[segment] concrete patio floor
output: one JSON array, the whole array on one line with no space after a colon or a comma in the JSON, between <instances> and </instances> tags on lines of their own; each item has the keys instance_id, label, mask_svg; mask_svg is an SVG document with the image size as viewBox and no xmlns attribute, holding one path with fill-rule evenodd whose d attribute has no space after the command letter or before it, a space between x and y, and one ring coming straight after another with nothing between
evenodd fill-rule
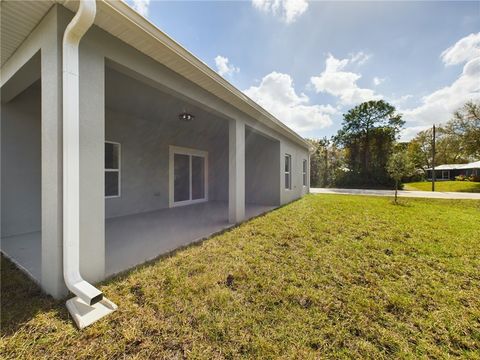
<instances>
[{"instance_id":1,"label":"concrete patio floor","mask_svg":"<svg viewBox=\"0 0 480 360\"><path fill-rule=\"evenodd\" d=\"M193 205L160 210L151 212L108 219L106 223L106 275L110 276L117 273L176 249L202 239L232 226L228 221L228 202L207 202ZM273 206L265 206L248 204L245 210L247 219L254 217L274 208Z\"/></svg>"},{"instance_id":2,"label":"concrete patio floor","mask_svg":"<svg viewBox=\"0 0 480 360\"><path fill-rule=\"evenodd\" d=\"M136 266L178 248L203 239L232 226L228 221L228 202L207 202L193 205L159 210L150 212L107 219L105 229L106 234L105 238L106 256L105 272L107 277ZM41 232L31 233L1 238L0 250L38 283L41 279ZM275 206L270 206L246 204L246 219L252 218L275 208Z\"/></svg>"},{"instance_id":3,"label":"concrete patio floor","mask_svg":"<svg viewBox=\"0 0 480 360\"><path fill-rule=\"evenodd\" d=\"M0 246L1 252L32 278L35 282L40 283L41 279L41 231L5 237L1 238Z\"/></svg>"}]
</instances>

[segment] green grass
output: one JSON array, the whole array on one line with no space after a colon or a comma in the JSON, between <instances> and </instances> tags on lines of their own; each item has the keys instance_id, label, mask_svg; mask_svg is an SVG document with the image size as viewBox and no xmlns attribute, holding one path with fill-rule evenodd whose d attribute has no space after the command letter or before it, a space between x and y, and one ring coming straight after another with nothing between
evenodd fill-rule
<instances>
[{"instance_id":1,"label":"green grass","mask_svg":"<svg viewBox=\"0 0 480 360\"><path fill-rule=\"evenodd\" d=\"M251 359L266 358L300 359L327 358L442 358L450 357L480 358L480 201L408 199L395 206L390 198L332 195L310 195L300 200L210 239L111 280L101 286L107 297L119 305L118 311L82 331L75 329L62 302L56 302L45 296L7 261L2 260L2 336L0 340L0 358L58 359L71 358L200 358L204 359L239 358Z\"/></svg>"},{"instance_id":2,"label":"green grass","mask_svg":"<svg viewBox=\"0 0 480 360\"><path fill-rule=\"evenodd\" d=\"M435 190L443 192L463 192L480 193L480 182L458 181L437 181L435 184ZM413 182L404 184L404 190L412 190L431 191L432 186L431 182Z\"/></svg>"}]
</instances>

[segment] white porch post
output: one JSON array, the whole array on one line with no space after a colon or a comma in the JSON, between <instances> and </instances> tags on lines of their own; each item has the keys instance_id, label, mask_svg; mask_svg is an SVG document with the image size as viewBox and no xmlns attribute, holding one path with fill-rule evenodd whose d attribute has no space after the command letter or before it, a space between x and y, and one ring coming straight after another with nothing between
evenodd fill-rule
<instances>
[{"instance_id":1,"label":"white porch post","mask_svg":"<svg viewBox=\"0 0 480 360\"><path fill-rule=\"evenodd\" d=\"M62 92L61 69L62 68L60 39L57 35L57 12L54 8L47 16L45 22L41 25L46 27L43 33L44 43L41 49L41 155L42 162L41 169L42 228L41 235L42 240L41 253L41 287L55 298L59 298L68 293L63 278L63 233L62 221L63 217L62 174L63 169L62 144Z\"/></svg>"},{"instance_id":2,"label":"white porch post","mask_svg":"<svg viewBox=\"0 0 480 360\"><path fill-rule=\"evenodd\" d=\"M105 66L103 54L98 53L87 43L82 43L80 47L80 65L80 85L80 131L79 135L80 147L80 261L80 272L84 279L93 283L103 280L105 276L105 230L104 161L105 123ZM87 40L90 34L86 33L85 37Z\"/></svg>"},{"instance_id":3,"label":"white porch post","mask_svg":"<svg viewBox=\"0 0 480 360\"><path fill-rule=\"evenodd\" d=\"M238 223L244 220L245 214L245 123L240 120L230 120L229 125L229 223Z\"/></svg>"}]
</instances>

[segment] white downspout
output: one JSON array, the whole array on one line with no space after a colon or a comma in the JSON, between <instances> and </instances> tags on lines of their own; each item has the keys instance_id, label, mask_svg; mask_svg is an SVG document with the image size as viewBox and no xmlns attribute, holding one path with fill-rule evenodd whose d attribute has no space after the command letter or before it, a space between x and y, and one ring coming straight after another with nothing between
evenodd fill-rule
<instances>
[{"instance_id":1,"label":"white downspout","mask_svg":"<svg viewBox=\"0 0 480 360\"><path fill-rule=\"evenodd\" d=\"M67 301L66 305L75 322L79 328L83 328L116 310L117 306L109 300L103 297L103 293L82 278L80 274L80 232L79 219L80 215L79 190L79 179L80 175L79 166L80 161L79 140L79 44L81 39L94 22L96 11L96 0L80 0L78 11L65 30L63 41L63 70L62 74L63 88L63 271L65 283L69 290L77 296Z\"/></svg>"},{"instance_id":2,"label":"white downspout","mask_svg":"<svg viewBox=\"0 0 480 360\"><path fill-rule=\"evenodd\" d=\"M79 43L81 39L93 23L96 12L96 0L80 0L78 11L66 28L63 39L63 272L66 285L70 291L76 295L88 305L92 305L102 300L103 296L102 292L83 279L80 274L80 264L79 257L80 249L79 234L80 230L79 224L79 129Z\"/></svg>"}]
</instances>

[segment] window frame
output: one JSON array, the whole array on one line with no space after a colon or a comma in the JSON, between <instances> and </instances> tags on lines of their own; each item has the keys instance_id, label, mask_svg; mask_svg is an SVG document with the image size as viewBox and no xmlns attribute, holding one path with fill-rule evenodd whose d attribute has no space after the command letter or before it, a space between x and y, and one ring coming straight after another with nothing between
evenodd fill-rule
<instances>
[{"instance_id":1,"label":"window frame","mask_svg":"<svg viewBox=\"0 0 480 360\"><path fill-rule=\"evenodd\" d=\"M450 179L450 171L448 170L442 170L442 180L449 179ZM447 176L446 177L443 175L447 174Z\"/></svg>"},{"instance_id":2,"label":"window frame","mask_svg":"<svg viewBox=\"0 0 480 360\"><path fill-rule=\"evenodd\" d=\"M208 151L170 145L169 148L169 207L175 207L207 202L208 198ZM189 156L189 200L184 200L175 202L174 193L174 158L175 154ZM192 199L192 156L201 157L204 159L204 197L200 199Z\"/></svg>"},{"instance_id":3,"label":"window frame","mask_svg":"<svg viewBox=\"0 0 480 360\"><path fill-rule=\"evenodd\" d=\"M121 156L122 152L121 149L121 145L119 142L109 141L104 141L104 147L106 143L116 145L118 146L118 169L114 169L106 168L105 163L104 166L104 179L107 172L117 172L118 174L118 195L111 195L107 196L105 193L106 189L104 189L104 198L107 199L120 198L121 196L121 162Z\"/></svg>"},{"instance_id":4,"label":"window frame","mask_svg":"<svg viewBox=\"0 0 480 360\"><path fill-rule=\"evenodd\" d=\"M303 159L302 164L302 177L303 187L307 187L307 179L308 167L308 163L306 159Z\"/></svg>"},{"instance_id":5,"label":"window frame","mask_svg":"<svg viewBox=\"0 0 480 360\"><path fill-rule=\"evenodd\" d=\"M284 157L284 161L286 161L287 161L288 158L288 171L286 169L286 162L284 163L284 189L287 190L292 190L292 157L290 154L286 153L285 153ZM289 180L288 182L289 184L288 188L286 183L285 180L287 175Z\"/></svg>"}]
</instances>

